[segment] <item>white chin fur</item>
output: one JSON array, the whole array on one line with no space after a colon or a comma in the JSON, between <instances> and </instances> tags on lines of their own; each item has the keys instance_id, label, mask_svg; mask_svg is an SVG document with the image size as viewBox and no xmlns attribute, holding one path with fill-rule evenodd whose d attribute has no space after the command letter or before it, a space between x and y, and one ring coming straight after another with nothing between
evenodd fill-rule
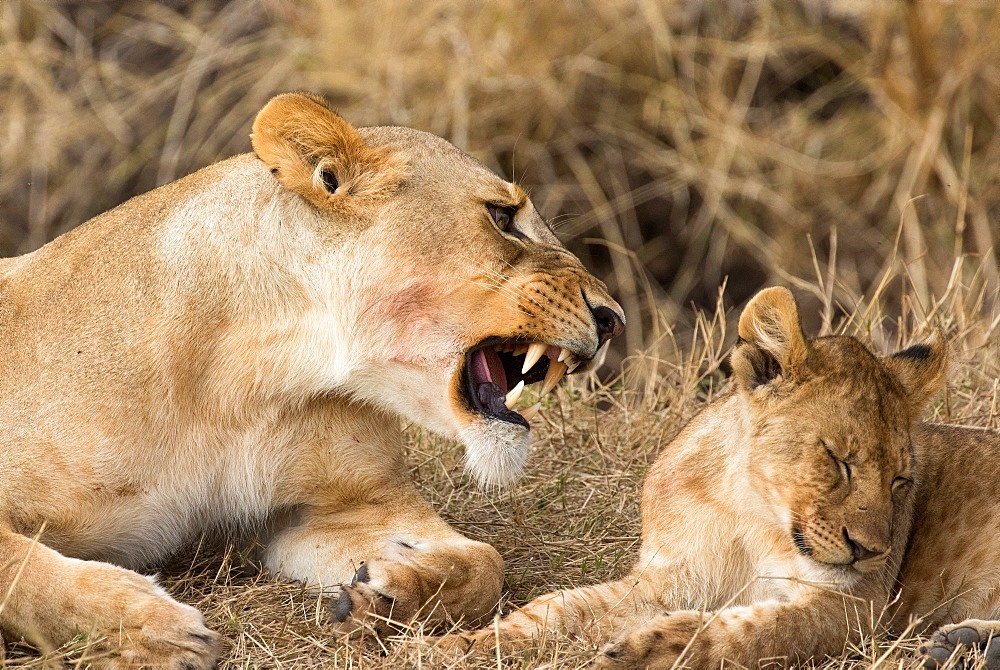
<instances>
[{"instance_id":1,"label":"white chin fur","mask_svg":"<svg viewBox=\"0 0 1000 670\"><path fill-rule=\"evenodd\" d=\"M473 476L481 488L493 490L507 488L517 480L522 473L527 456L530 439L530 431L522 426L508 422L481 418L461 430L459 436L466 448L466 468Z\"/></svg>"},{"instance_id":2,"label":"white chin fur","mask_svg":"<svg viewBox=\"0 0 1000 670\"><path fill-rule=\"evenodd\" d=\"M847 567L836 567L822 565L811 559L803 556L797 556L796 561L800 571L800 575L808 582L827 585L831 588L849 588L855 585L861 578L861 574L858 570Z\"/></svg>"}]
</instances>

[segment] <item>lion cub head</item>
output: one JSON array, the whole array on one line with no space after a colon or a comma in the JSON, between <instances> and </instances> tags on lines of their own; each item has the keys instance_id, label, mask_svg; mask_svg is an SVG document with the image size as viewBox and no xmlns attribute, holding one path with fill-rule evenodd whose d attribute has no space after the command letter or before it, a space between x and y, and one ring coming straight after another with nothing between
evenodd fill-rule
<instances>
[{"instance_id":1,"label":"lion cub head","mask_svg":"<svg viewBox=\"0 0 1000 670\"><path fill-rule=\"evenodd\" d=\"M325 392L340 393L464 441L472 474L487 485L503 485L519 474L526 454L530 422L514 406L524 385L541 382L548 391L566 373L582 369L623 326L622 311L600 283L562 246L520 187L504 180L449 143L428 133L400 127L355 128L331 111L322 99L304 93L274 97L254 120L253 149L287 193L278 204L311 250L301 262L311 278L303 292L303 310L312 320L310 360L324 372Z\"/></svg>"},{"instance_id":2,"label":"lion cub head","mask_svg":"<svg viewBox=\"0 0 1000 670\"><path fill-rule=\"evenodd\" d=\"M919 464L915 462L910 429L929 399L942 386L946 364L946 347L939 337L931 344L911 347L888 357L876 357L854 338L839 336L807 340L802 331L795 302L786 288L764 289L748 304L739 321L739 340L731 359L736 383L750 413L752 430L748 439L750 479L758 495L800 554L818 564L823 575L844 581L882 566L894 545L894 530L908 514Z\"/></svg>"}]
</instances>

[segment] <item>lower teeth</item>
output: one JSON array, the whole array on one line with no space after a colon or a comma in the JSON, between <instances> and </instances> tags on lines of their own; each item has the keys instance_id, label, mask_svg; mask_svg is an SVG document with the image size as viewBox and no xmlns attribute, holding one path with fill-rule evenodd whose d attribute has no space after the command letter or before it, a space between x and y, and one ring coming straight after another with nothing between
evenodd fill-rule
<instances>
[{"instance_id":1,"label":"lower teeth","mask_svg":"<svg viewBox=\"0 0 1000 670\"><path fill-rule=\"evenodd\" d=\"M538 413L541 407L541 402L538 402L531 406L526 409L519 412L525 420L531 421Z\"/></svg>"}]
</instances>

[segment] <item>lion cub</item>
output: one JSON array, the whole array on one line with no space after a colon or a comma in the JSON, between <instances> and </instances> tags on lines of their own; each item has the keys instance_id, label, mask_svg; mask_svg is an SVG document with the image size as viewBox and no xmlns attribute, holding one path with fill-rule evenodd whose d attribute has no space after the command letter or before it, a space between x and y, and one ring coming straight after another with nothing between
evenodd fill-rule
<instances>
[{"instance_id":1,"label":"lion cub","mask_svg":"<svg viewBox=\"0 0 1000 670\"><path fill-rule=\"evenodd\" d=\"M597 659L598 666L622 668L719 667L723 660L749 667L837 655L872 628L872 618L888 608L890 633L901 634L914 621L917 630L938 630L922 650L926 664L933 667L963 647L980 647L993 667L1000 667L1000 644L990 641L1000 630L1000 562L993 537L1000 526L996 476L969 477L968 467L1000 459L1000 435L994 431L920 423L921 410L944 383L947 347L940 341L911 347L888 357L876 357L850 336L805 339L791 292L780 287L761 291L746 308L739 321L739 341L732 355L733 387L693 419L668 446L647 475L642 492L642 546L635 568L620 580L541 596L486 630L442 638L438 647L457 652L487 646L495 639L529 641L547 628L614 639Z\"/></svg>"}]
</instances>

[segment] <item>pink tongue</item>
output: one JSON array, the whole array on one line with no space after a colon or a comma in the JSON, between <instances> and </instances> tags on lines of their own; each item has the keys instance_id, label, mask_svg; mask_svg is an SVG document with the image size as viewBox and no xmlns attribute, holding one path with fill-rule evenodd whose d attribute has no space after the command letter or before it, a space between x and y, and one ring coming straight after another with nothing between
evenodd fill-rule
<instances>
[{"instance_id":1,"label":"pink tongue","mask_svg":"<svg viewBox=\"0 0 1000 670\"><path fill-rule=\"evenodd\" d=\"M491 379L505 394L509 390L507 386L505 371L497 353L492 349L485 350L485 357L490 374Z\"/></svg>"},{"instance_id":2,"label":"pink tongue","mask_svg":"<svg viewBox=\"0 0 1000 670\"><path fill-rule=\"evenodd\" d=\"M481 350L474 351L471 360L473 381L478 384L492 381L485 354L485 350Z\"/></svg>"},{"instance_id":3,"label":"pink tongue","mask_svg":"<svg viewBox=\"0 0 1000 670\"><path fill-rule=\"evenodd\" d=\"M492 348L481 349L474 352L471 360L473 379L477 384L491 382L495 384L505 393L508 391L504 369L498 356Z\"/></svg>"}]
</instances>

